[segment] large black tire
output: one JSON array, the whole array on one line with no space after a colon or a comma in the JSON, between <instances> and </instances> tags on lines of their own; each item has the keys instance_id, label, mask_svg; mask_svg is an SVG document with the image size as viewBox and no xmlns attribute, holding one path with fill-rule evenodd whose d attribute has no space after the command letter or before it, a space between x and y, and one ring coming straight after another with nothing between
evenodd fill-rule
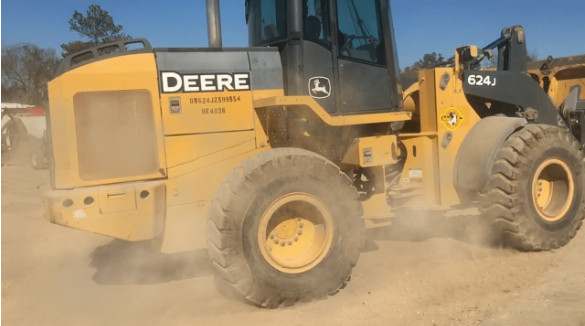
<instances>
[{"instance_id":1,"label":"large black tire","mask_svg":"<svg viewBox=\"0 0 585 326\"><path fill-rule=\"evenodd\" d=\"M497 152L488 183L480 197L480 210L485 221L492 226L494 242L520 250L529 251L550 250L564 246L573 238L580 227L585 213L585 172L583 152L580 145L568 131L557 127L546 125L527 125L526 127L512 134Z\"/></svg>"},{"instance_id":2,"label":"large black tire","mask_svg":"<svg viewBox=\"0 0 585 326\"><path fill-rule=\"evenodd\" d=\"M299 149L283 148L263 152L240 164L229 174L214 195L208 219L208 249L216 275L218 287L231 290L238 295L260 306L271 308L324 297L336 292L346 284L357 261L365 238L364 223L361 217L363 213L356 189L352 185L352 180L330 161L309 151Z\"/></svg>"},{"instance_id":3,"label":"large black tire","mask_svg":"<svg viewBox=\"0 0 585 326\"><path fill-rule=\"evenodd\" d=\"M25 126L21 119L15 117L8 121L1 129L2 138L2 154L3 156L9 153L17 151L20 148L27 138L27 131Z\"/></svg>"}]
</instances>

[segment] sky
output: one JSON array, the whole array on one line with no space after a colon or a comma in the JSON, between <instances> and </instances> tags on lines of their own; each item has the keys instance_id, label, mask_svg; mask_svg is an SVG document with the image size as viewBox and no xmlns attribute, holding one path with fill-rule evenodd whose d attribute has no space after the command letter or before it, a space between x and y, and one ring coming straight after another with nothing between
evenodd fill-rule
<instances>
[{"instance_id":1,"label":"sky","mask_svg":"<svg viewBox=\"0 0 585 326\"><path fill-rule=\"evenodd\" d=\"M481 47L498 38L503 27L521 24L525 28L529 53L543 59L550 55L557 57L585 54L585 0L492 0L486 1L452 0L391 0L398 55L401 69L421 59L425 53L438 52L449 58L456 48L463 45L477 45ZM114 22L123 26L123 32L135 38L147 38L154 47L208 47L205 13L205 0L143 0L137 1L121 0L4 0L0 2L1 24L1 48L22 43L31 43L42 48L53 48L60 56L61 44L77 40L85 40L75 32L69 30L68 21L76 10L85 14L90 4L98 4L114 18ZM244 0L220 0L223 41L224 47L247 47L247 29L244 18Z\"/></svg>"}]
</instances>

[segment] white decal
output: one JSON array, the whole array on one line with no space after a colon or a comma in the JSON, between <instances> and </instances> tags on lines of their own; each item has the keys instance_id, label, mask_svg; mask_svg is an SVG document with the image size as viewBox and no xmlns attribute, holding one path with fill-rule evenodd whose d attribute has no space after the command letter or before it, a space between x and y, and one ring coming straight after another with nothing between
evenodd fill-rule
<instances>
[{"instance_id":1,"label":"white decal","mask_svg":"<svg viewBox=\"0 0 585 326\"><path fill-rule=\"evenodd\" d=\"M409 178L422 178L423 176L423 170L421 169L409 169L408 174L409 174Z\"/></svg>"},{"instance_id":2,"label":"white decal","mask_svg":"<svg viewBox=\"0 0 585 326\"><path fill-rule=\"evenodd\" d=\"M467 81L468 84L474 86L489 86L493 87L496 86L496 78L490 79L492 78L488 75L489 76L477 75L469 75Z\"/></svg>"},{"instance_id":3,"label":"white decal","mask_svg":"<svg viewBox=\"0 0 585 326\"><path fill-rule=\"evenodd\" d=\"M329 78L321 76L317 76L311 78L308 83L309 94L314 98L321 99L329 97L331 93L331 84Z\"/></svg>"},{"instance_id":4,"label":"white decal","mask_svg":"<svg viewBox=\"0 0 585 326\"><path fill-rule=\"evenodd\" d=\"M250 90L250 75L247 73L225 74L188 74L182 75L176 72L161 72L161 87L163 93L190 92L198 92L221 91L225 90L232 91Z\"/></svg>"},{"instance_id":5,"label":"white decal","mask_svg":"<svg viewBox=\"0 0 585 326\"><path fill-rule=\"evenodd\" d=\"M177 92L182 86L181 76L179 74L172 72L162 72L161 74L162 86L163 92ZM174 80L174 86L170 86L168 82L172 80Z\"/></svg>"}]
</instances>

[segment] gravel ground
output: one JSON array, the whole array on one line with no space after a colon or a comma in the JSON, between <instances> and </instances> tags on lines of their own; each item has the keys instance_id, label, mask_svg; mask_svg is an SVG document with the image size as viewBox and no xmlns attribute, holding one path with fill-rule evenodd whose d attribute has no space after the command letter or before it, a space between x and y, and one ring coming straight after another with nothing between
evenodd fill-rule
<instances>
[{"instance_id":1,"label":"gravel ground","mask_svg":"<svg viewBox=\"0 0 585 326\"><path fill-rule=\"evenodd\" d=\"M215 289L212 273L205 250L170 255L150 252L141 247L101 236L50 224L42 218L40 200L42 192L48 190L48 172L34 170L24 163L2 162L2 242L2 325L318 325L585 325L585 233L581 230L573 241L564 248L550 252L524 253L484 246L473 240L472 227L473 216L456 216L445 218L401 217L392 227L369 232L368 247L362 254L349 286L327 299L275 310L262 309L223 296Z\"/></svg>"}]
</instances>

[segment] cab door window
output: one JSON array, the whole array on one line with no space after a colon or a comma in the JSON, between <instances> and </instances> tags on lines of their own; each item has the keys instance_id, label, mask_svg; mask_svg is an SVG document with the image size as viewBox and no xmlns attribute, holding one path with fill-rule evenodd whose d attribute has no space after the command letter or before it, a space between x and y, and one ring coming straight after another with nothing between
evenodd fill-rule
<instances>
[{"instance_id":1,"label":"cab door window","mask_svg":"<svg viewBox=\"0 0 585 326\"><path fill-rule=\"evenodd\" d=\"M339 51L339 55L343 57L385 65L385 57L381 19L379 11L379 0L338 0L337 5L338 35L337 35Z\"/></svg>"},{"instance_id":2,"label":"cab door window","mask_svg":"<svg viewBox=\"0 0 585 326\"><path fill-rule=\"evenodd\" d=\"M316 42L328 48L332 47L331 46L330 21L329 16L330 11L329 8L329 0L306 0L303 4L306 12L304 16L305 17L304 26L304 38L308 40Z\"/></svg>"}]
</instances>

